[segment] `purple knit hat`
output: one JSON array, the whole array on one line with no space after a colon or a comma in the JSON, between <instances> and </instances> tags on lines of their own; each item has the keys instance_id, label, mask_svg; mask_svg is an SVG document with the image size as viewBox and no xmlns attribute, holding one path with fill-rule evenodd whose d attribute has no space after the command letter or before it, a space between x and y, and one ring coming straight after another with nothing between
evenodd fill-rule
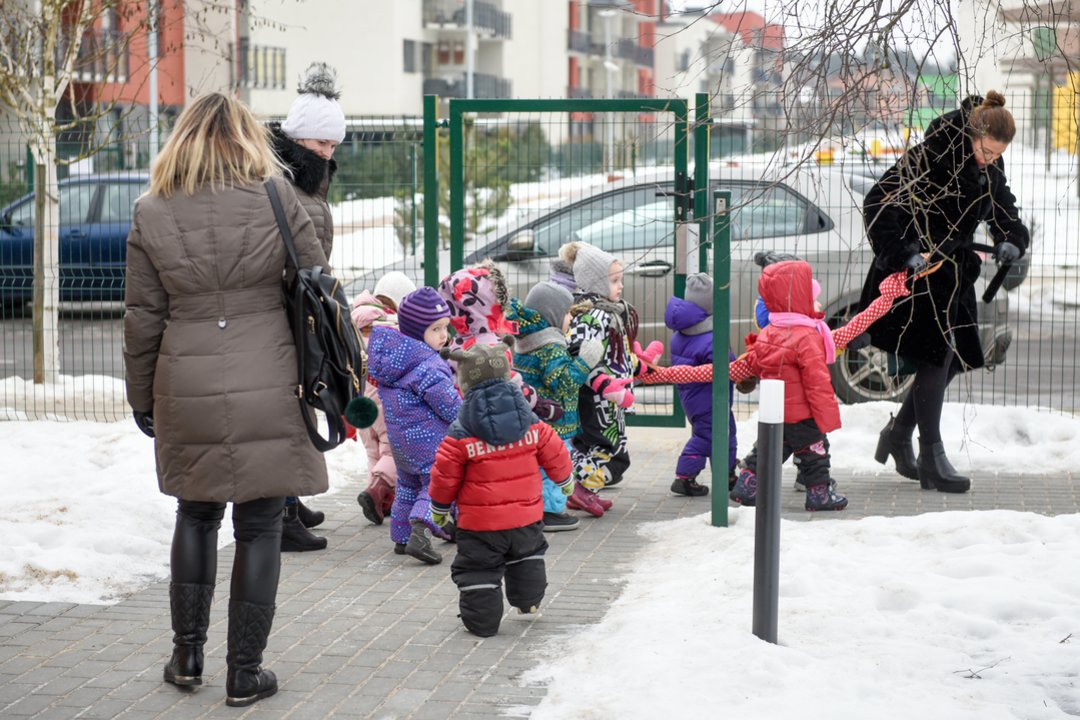
<instances>
[{"instance_id":1,"label":"purple knit hat","mask_svg":"<svg viewBox=\"0 0 1080 720\"><path fill-rule=\"evenodd\" d=\"M401 332L405 335L423 342L425 332L431 324L442 318L450 318L450 313L448 305L432 287L421 287L402 298L398 313L398 322Z\"/></svg>"}]
</instances>

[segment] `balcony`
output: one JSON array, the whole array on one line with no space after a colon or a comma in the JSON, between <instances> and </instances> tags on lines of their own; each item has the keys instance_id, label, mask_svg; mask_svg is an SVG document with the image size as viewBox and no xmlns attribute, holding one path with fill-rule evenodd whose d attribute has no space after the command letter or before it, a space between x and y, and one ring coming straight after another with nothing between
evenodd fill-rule
<instances>
[{"instance_id":1,"label":"balcony","mask_svg":"<svg viewBox=\"0 0 1080 720\"><path fill-rule=\"evenodd\" d=\"M83 35L73 66L72 81L82 83L126 83L128 78L128 48L129 36L118 31L87 30ZM57 64L63 64L68 47L66 36L57 47Z\"/></svg>"},{"instance_id":2,"label":"balcony","mask_svg":"<svg viewBox=\"0 0 1080 720\"><path fill-rule=\"evenodd\" d=\"M593 96L591 89L582 87L567 87L567 98L574 99L583 99L592 98Z\"/></svg>"},{"instance_id":3,"label":"balcony","mask_svg":"<svg viewBox=\"0 0 1080 720\"><path fill-rule=\"evenodd\" d=\"M569 51L587 55L592 54L602 54L603 50L596 44L592 42L590 33L584 31L570 29L568 33L567 47Z\"/></svg>"},{"instance_id":4,"label":"balcony","mask_svg":"<svg viewBox=\"0 0 1080 720\"><path fill-rule=\"evenodd\" d=\"M466 26L465 0L424 0L422 8L424 28L465 30ZM498 39L512 39L512 14L500 10L494 4L480 0L473 0L473 27L476 32Z\"/></svg>"},{"instance_id":5,"label":"balcony","mask_svg":"<svg viewBox=\"0 0 1080 720\"><path fill-rule=\"evenodd\" d=\"M638 65L646 67L653 67L654 63L654 52L653 48L640 46L636 40L627 38L622 38L617 41L614 51L614 56L631 61Z\"/></svg>"},{"instance_id":6,"label":"balcony","mask_svg":"<svg viewBox=\"0 0 1080 720\"><path fill-rule=\"evenodd\" d=\"M508 98L512 96L512 84L510 80L498 76L476 73L473 77L473 97L477 99ZM428 78L423 81L423 93L437 95L443 98L463 98L467 97L466 79L463 74L449 78Z\"/></svg>"}]
</instances>

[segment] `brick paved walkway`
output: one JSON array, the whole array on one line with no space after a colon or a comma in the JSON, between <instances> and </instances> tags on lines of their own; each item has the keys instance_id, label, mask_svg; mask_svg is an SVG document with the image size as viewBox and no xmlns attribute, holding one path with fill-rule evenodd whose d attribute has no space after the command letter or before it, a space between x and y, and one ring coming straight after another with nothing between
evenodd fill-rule
<instances>
[{"instance_id":1,"label":"brick paved walkway","mask_svg":"<svg viewBox=\"0 0 1080 720\"><path fill-rule=\"evenodd\" d=\"M669 495L671 472L686 431L632 429L634 463L627 480L608 494L616 507L602 519L582 517L580 530L549 535L548 594L539 618L506 615L500 635L482 641L464 632L456 616L457 593L448 576L453 546L441 545L446 561L432 568L393 554L385 526L377 528L364 521L349 492L315 501L329 516L319 531L331 540L328 551L285 556L276 618L265 662L280 677L280 693L243 710L224 706L227 575L220 575L206 651L204 686L189 693L161 682L162 667L171 649L167 581L160 581L113 606L0 601L0 718L108 718L185 720L189 718L488 718L527 717L546 689L519 684L520 673L559 652L560 638L598 620L619 592L626 566L643 542L635 530L642 523L708 512L708 501ZM932 511L1006 508L1052 514L1080 512L1080 485L1074 476L976 476L973 492L959 497L920 491L917 484L884 472L876 476L837 477L851 504L846 512L811 515L801 511L802 495L784 492L785 518L816 521L848 520L869 515L909 515ZM231 549L220 553L220 568L230 567ZM786 468L785 488L790 488L793 470Z\"/></svg>"}]
</instances>

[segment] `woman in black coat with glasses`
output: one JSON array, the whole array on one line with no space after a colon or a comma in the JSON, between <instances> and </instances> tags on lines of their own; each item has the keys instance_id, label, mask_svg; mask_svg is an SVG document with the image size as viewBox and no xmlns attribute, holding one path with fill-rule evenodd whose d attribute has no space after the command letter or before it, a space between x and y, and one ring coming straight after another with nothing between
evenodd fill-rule
<instances>
[{"instance_id":1,"label":"woman in black coat with glasses","mask_svg":"<svg viewBox=\"0 0 1080 720\"><path fill-rule=\"evenodd\" d=\"M946 387L957 373L984 366L984 353L978 332L975 282L981 272L981 260L973 248L974 232L985 221L995 246L995 259L999 264L1017 261L1028 248L1029 236L1008 185L1002 155L1015 135L1015 124L1002 95L991 90L986 98L970 97L957 109L931 121L922 142L909 149L870 190L864 201L864 221L875 258L866 278L862 298L864 306L878 295L878 284L889 274L908 267L914 274L927 273L915 281L911 297L899 302L869 329L873 345L895 354L916 367L914 384L897 414L881 432L875 458L883 464L891 454L899 474L920 481L922 488L961 493L970 490L970 480L956 472L946 455L939 430ZM911 439L917 425L919 432L919 454L916 458Z\"/></svg>"}]
</instances>

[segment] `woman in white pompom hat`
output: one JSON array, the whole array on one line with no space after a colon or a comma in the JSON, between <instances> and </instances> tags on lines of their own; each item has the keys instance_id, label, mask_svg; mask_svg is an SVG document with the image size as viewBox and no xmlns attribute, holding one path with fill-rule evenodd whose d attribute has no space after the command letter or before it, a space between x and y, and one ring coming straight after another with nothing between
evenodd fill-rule
<instances>
[{"instance_id":1,"label":"woman in white pompom hat","mask_svg":"<svg viewBox=\"0 0 1080 720\"><path fill-rule=\"evenodd\" d=\"M270 126L273 149L286 167L301 204L313 222L316 234L327 258L331 257L333 242L333 219L327 199L329 184L337 168L332 155L345 136L345 116L338 102L340 92L337 87L336 72L326 63L312 63L305 72L298 90L299 96L294 100L284 121ZM281 550L297 552L325 549L327 539L314 535L308 528L322 524L325 514L308 509L297 497L286 498Z\"/></svg>"}]
</instances>

